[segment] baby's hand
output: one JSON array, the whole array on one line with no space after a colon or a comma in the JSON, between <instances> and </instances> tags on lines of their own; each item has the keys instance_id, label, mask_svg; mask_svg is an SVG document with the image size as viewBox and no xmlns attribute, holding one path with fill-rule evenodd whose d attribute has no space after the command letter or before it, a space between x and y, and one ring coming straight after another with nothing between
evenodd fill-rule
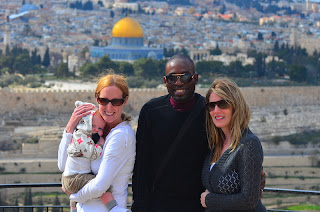
<instances>
[{"instance_id":1,"label":"baby's hand","mask_svg":"<svg viewBox=\"0 0 320 212\"><path fill-rule=\"evenodd\" d=\"M99 140L97 143L101 145L102 145L103 148L105 141L101 136Z\"/></svg>"}]
</instances>

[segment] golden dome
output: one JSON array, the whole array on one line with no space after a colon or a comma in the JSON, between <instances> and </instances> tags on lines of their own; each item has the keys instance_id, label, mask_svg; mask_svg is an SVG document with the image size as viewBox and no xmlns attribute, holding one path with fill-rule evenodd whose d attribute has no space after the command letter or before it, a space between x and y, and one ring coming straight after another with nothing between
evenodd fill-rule
<instances>
[{"instance_id":1,"label":"golden dome","mask_svg":"<svg viewBox=\"0 0 320 212\"><path fill-rule=\"evenodd\" d=\"M117 22L114 26L112 30L112 37L116 37L133 38L143 38L143 32L142 28L138 22L133 19L129 17L125 17Z\"/></svg>"}]
</instances>

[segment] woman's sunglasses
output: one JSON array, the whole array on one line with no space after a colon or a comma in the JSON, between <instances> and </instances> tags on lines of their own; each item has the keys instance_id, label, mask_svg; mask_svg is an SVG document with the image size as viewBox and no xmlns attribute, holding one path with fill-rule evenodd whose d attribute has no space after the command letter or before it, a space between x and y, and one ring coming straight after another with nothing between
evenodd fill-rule
<instances>
[{"instance_id":1,"label":"woman's sunglasses","mask_svg":"<svg viewBox=\"0 0 320 212\"><path fill-rule=\"evenodd\" d=\"M125 99L126 98L120 99L112 99L110 100L106 98L102 98L98 97L97 100L98 104L105 106L108 105L109 101L113 106L120 106L124 103Z\"/></svg>"},{"instance_id":2,"label":"woman's sunglasses","mask_svg":"<svg viewBox=\"0 0 320 212\"><path fill-rule=\"evenodd\" d=\"M186 83L190 83L194 77L194 73L193 75L189 74L185 74L186 73L182 74L172 74L165 76L168 83L170 84L174 84L176 83L179 78L181 82L181 83L186 84Z\"/></svg>"},{"instance_id":3,"label":"woman's sunglasses","mask_svg":"<svg viewBox=\"0 0 320 212\"><path fill-rule=\"evenodd\" d=\"M225 100L221 100L214 102L210 102L206 103L206 106L209 112L213 111L215 108L215 106L217 106L221 109L226 109L230 107L231 105Z\"/></svg>"}]
</instances>

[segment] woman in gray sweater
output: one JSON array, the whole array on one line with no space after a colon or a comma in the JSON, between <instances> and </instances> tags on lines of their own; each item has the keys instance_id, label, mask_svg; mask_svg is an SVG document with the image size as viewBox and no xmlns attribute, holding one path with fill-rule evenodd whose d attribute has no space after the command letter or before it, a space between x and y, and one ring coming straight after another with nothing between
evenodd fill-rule
<instances>
[{"instance_id":1,"label":"woman in gray sweater","mask_svg":"<svg viewBox=\"0 0 320 212\"><path fill-rule=\"evenodd\" d=\"M206 123L209 146L211 150L204 164L202 175L202 180L203 184L206 189L201 195L201 205L208 211L266 211L260 200L260 185L263 157L263 152L261 144L258 138L249 130L250 112L249 108L238 86L233 82L226 78L215 79L206 96Z\"/></svg>"}]
</instances>

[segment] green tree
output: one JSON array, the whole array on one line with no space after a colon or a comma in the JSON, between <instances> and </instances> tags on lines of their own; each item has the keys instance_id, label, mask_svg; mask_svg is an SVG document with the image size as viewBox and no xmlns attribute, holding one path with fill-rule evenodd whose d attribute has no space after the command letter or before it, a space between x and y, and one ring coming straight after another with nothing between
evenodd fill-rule
<instances>
[{"instance_id":1,"label":"green tree","mask_svg":"<svg viewBox=\"0 0 320 212\"><path fill-rule=\"evenodd\" d=\"M152 78L157 72L157 65L155 61L149 58L141 58L137 60L133 63L134 72L135 76L139 76L144 77L148 79Z\"/></svg>"},{"instance_id":2,"label":"green tree","mask_svg":"<svg viewBox=\"0 0 320 212\"><path fill-rule=\"evenodd\" d=\"M47 47L47 48L44 55L42 63L43 66L48 67L50 64L50 58L49 47Z\"/></svg>"},{"instance_id":3,"label":"green tree","mask_svg":"<svg viewBox=\"0 0 320 212\"><path fill-rule=\"evenodd\" d=\"M224 67L222 62L218 61L201 61L196 64L196 69L198 73L198 74L206 76L214 76L216 74L224 74Z\"/></svg>"},{"instance_id":4,"label":"green tree","mask_svg":"<svg viewBox=\"0 0 320 212\"><path fill-rule=\"evenodd\" d=\"M249 73L246 73L244 67L243 67L241 62L239 61L232 61L228 66L227 68L228 72L228 76L237 77L248 77Z\"/></svg>"},{"instance_id":5,"label":"green tree","mask_svg":"<svg viewBox=\"0 0 320 212\"><path fill-rule=\"evenodd\" d=\"M41 57L42 56L38 55L36 47L31 53L31 61L33 65L40 64L41 64Z\"/></svg>"},{"instance_id":6,"label":"green tree","mask_svg":"<svg viewBox=\"0 0 320 212\"><path fill-rule=\"evenodd\" d=\"M263 34L260 32L258 32L257 39L258 40L262 41L264 38L263 39Z\"/></svg>"},{"instance_id":7,"label":"green tree","mask_svg":"<svg viewBox=\"0 0 320 212\"><path fill-rule=\"evenodd\" d=\"M266 65L266 75L271 78L283 77L285 75L286 71L286 64L284 62L280 61L275 61L274 59Z\"/></svg>"},{"instance_id":8,"label":"green tree","mask_svg":"<svg viewBox=\"0 0 320 212\"><path fill-rule=\"evenodd\" d=\"M86 77L91 76L91 77L99 75L99 73L98 69L96 65L89 62L86 63L82 66L80 68L80 75L84 77Z\"/></svg>"},{"instance_id":9,"label":"green tree","mask_svg":"<svg viewBox=\"0 0 320 212\"><path fill-rule=\"evenodd\" d=\"M67 78L69 76L69 72L68 65L67 63L60 63L56 69L54 75L58 78Z\"/></svg>"},{"instance_id":10,"label":"green tree","mask_svg":"<svg viewBox=\"0 0 320 212\"><path fill-rule=\"evenodd\" d=\"M19 73L24 75L28 74L32 74L33 68L33 66L30 59L29 55L25 54L20 54L22 55L17 56L13 65L13 68L16 73Z\"/></svg>"},{"instance_id":11,"label":"green tree","mask_svg":"<svg viewBox=\"0 0 320 212\"><path fill-rule=\"evenodd\" d=\"M13 74L14 72L13 68L14 58L13 56L7 55L9 56L0 57L0 69L8 68L7 69L7 70L9 74Z\"/></svg>"},{"instance_id":12,"label":"green tree","mask_svg":"<svg viewBox=\"0 0 320 212\"><path fill-rule=\"evenodd\" d=\"M257 73L258 77L264 77L265 75L266 68L265 61L265 55L263 53L259 52L256 56L255 59L254 66Z\"/></svg>"},{"instance_id":13,"label":"green tree","mask_svg":"<svg viewBox=\"0 0 320 212\"><path fill-rule=\"evenodd\" d=\"M226 10L226 7L224 3L223 3L219 10L219 13L224 14Z\"/></svg>"},{"instance_id":14,"label":"green tree","mask_svg":"<svg viewBox=\"0 0 320 212\"><path fill-rule=\"evenodd\" d=\"M97 67L99 71L99 73L103 73L105 70L110 69L114 69L112 70L117 71L118 69L118 64L114 62L107 56L104 56L99 59L99 60L96 64Z\"/></svg>"},{"instance_id":15,"label":"green tree","mask_svg":"<svg viewBox=\"0 0 320 212\"><path fill-rule=\"evenodd\" d=\"M134 75L134 71L133 66L131 63L125 62L119 62L119 72L124 74L128 76Z\"/></svg>"},{"instance_id":16,"label":"green tree","mask_svg":"<svg viewBox=\"0 0 320 212\"><path fill-rule=\"evenodd\" d=\"M9 45L6 45L5 54L7 57L10 53L10 50Z\"/></svg>"},{"instance_id":17,"label":"green tree","mask_svg":"<svg viewBox=\"0 0 320 212\"><path fill-rule=\"evenodd\" d=\"M290 66L289 71L289 75L291 80L294 81L298 82L302 82L306 81L307 77L307 70L305 66L301 65L294 64Z\"/></svg>"},{"instance_id":18,"label":"green tree","mask_svg":"<svg viewBox=\"0 0 320 212\"><path fill-rule=\"evenodd\" d=\"M275 41L274 47L273 50L276 54L279 50L279 45L278 41Z\"/></svg>"},{"instance_id":19,"label":"green tree","mask_svg":"<svg viewBox=\"0 0 320 212\"><path fill-rule=\"evenodd\" d=\"M84 2L83 9L84 10L93 10L93 4L90 0L88 1L85 3Z\"/></svg>"},{"instance_id":20,"label":"green tree","mask_svg":"<svg viewBox=\"0 0 320 212\"><path fill-rule=\"evenodd\" d=\"M212 50L211 48L210 51L210 55L221 55L222 53L222 51L220 49L218 44L216 44L216 48Z\"/></svg>"}]
</instances>

